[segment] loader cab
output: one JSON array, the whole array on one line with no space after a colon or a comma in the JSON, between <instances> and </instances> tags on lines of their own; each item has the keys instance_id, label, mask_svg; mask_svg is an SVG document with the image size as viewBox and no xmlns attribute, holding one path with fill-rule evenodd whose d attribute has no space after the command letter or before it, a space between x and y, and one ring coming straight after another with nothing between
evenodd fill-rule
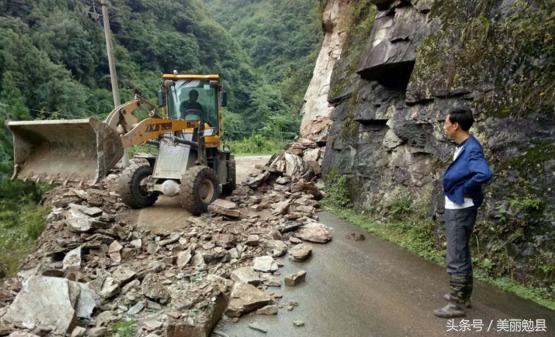
<instances>
[{"instance_id":1,"label":"loader cab","mask_svg":"<svg viewBox=\"0 0 555 337\"><path fill-rule=\"evenodd\" d=\"M220 84L218 75L205 75L201 76L185 75L164 75L164 79L171 79L174 83L168 87L167 96L167 101L168 117L174 119L180 119L190 121L198 121L202 120L214 129L214 134L219 134L220 126L219 110L220 102L220 92L223 90Z\"/></svg>"}]
</instances>

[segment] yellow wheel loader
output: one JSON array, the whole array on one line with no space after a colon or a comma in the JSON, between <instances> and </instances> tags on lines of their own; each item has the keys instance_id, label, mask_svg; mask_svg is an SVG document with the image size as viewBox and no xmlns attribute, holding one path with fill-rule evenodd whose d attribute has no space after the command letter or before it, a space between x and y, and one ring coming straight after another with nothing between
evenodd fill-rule
<instances>
[{"instance_id":1,"label":"yellow wheel loader","mask_svg":"<svg viewBox=\"0 0 555 337\"><path fill-rule=\"evenodd\" d=\"M149 164L137 168L132 166L124 169L117 184L117 191L127 205L133 208L141 208L153 205L160 194L179 198L182 206L196 216L205 211L208 205L222 193L230 194L236 187L235 160L229 149L222 147L223 123L221 107L225 105L227 99L218 75L163 74L163 86L159 93L159 113L154 105L138 95L133 100L116 107L103 122L93 118L69 120L25 121L8 121L7 126L13 134L14 146L14 171L12 179L57 182L76 182L95 183L107 174L112 167L122 158L123 150L137 144L150 143L158 146L158 155L144 156ZM148 118L140 120L132 113L143 103L153 109Z\"/></svg>"}]
</instances>

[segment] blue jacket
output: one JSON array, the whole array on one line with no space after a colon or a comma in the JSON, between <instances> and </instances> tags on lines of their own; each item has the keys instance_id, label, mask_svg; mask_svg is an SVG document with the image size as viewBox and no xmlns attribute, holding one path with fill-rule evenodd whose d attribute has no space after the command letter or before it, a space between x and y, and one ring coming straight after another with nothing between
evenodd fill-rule
<instances>
[{"instance_id":1,"label":"blue jacket","mask_svg":"<svg viewBox=\"0 0 555 337\"><path fill-rule=\"evenodd\" d=\"M472 134L464 142L458 145L463 147L459 155L448 167L444 173L443 178L443 186L445 195L453 202L459 204L463 204L465 195L469 196L473 201L475 206L479 207L483 201L483 195L481 185L485 183L492 177L492 173L484 156L481 144Z\"/></svg>"}]
</instances>

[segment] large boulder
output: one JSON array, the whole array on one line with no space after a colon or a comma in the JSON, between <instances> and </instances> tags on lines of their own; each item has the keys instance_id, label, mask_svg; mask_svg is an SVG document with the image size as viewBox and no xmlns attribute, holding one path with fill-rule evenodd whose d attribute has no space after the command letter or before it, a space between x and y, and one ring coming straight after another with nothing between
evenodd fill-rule
<instances>
[{"instance_id":1,"label":"large boulder","mask_svg":"<svg viewBox=\"0 0 555 337\"><path fill-rule=\"evenodd\" d=\"M8 309L6 315L2 318L7 322L30 329L41 326L48 326L53 328L53 333L63 335L69 332L75 323L76 313L75 308L77 305L81 289L77 283L69 281L63 278L35 276L31 276L25 283L13 302Z\"/></svg>"}]
</instances>

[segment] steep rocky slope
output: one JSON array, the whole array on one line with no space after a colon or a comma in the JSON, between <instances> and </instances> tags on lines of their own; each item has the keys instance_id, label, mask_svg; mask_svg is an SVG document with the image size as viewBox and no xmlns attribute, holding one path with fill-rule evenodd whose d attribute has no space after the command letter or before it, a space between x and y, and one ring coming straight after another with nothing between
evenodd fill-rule
<instances>
[{"instance_id":1,"label":"steep rocky slope","mask_svg":"<svg viewBox=\"0 0 555 337\"><path fill-rule=\"evenodd\" d=\"M346 176L350 196L356 206L370 212L386 214L391 205L404 203L412 208L425 208L440 226L443 207L441 175L451 158L455 146L442 135L442 124L449 107L463 104L472 107L477 121L472 131L481 141L496 176L486 188L486 201L476 228L476 255L482 259L482 265L494 275L510 275L527 283L549 287L554 278L555 190L555 87L552 81L555 70L553 36L555 32L554 2L544 1L491 0L485 1L381 0L351 1L329 0L326 7L339 6L336 22L347 22L343 43L325 52L337 55L329 88L324 88L330 108L323 104L312 104L313 111L305 111L305 118L331 119L329 134L315 133L314 138L327 140L322 172L329 177ZM315 71L313 82L325 81L326 73Z\"/></svg>"}]
</instances>

